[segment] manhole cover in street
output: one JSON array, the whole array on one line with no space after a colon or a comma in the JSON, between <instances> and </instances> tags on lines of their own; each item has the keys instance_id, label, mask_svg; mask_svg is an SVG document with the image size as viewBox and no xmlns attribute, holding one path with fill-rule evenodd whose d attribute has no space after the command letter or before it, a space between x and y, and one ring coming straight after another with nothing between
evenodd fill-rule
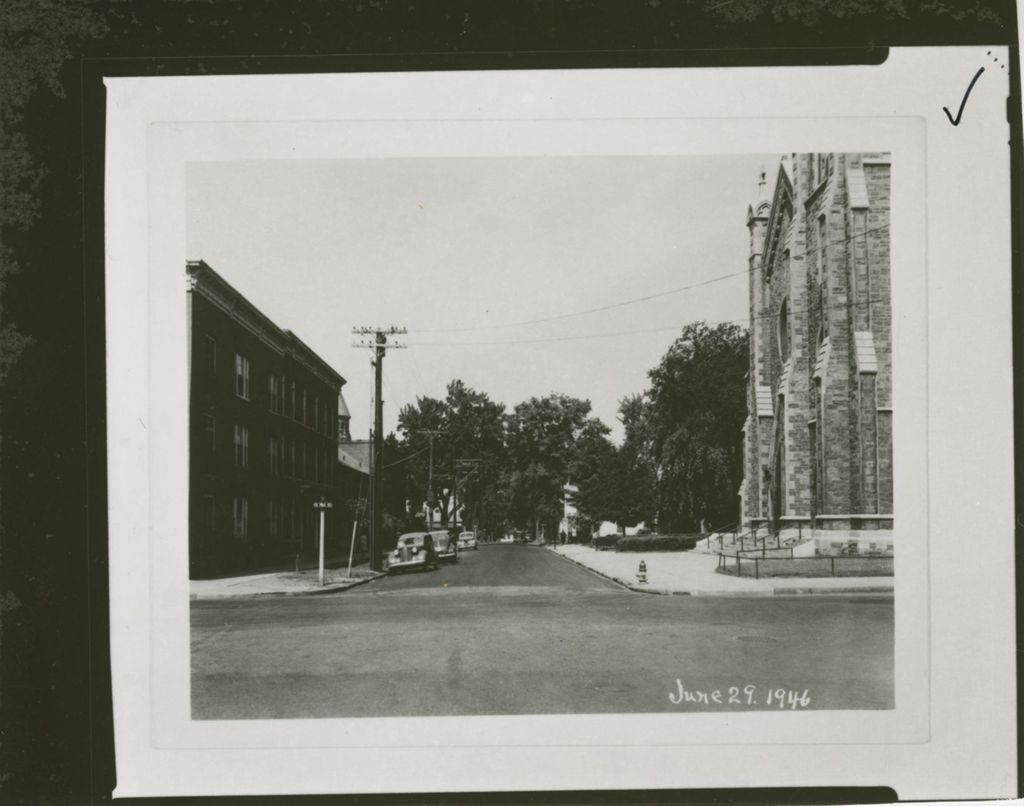
<instances>
[{"instance_id":1,"label":"manhole cover in street","mask_svg":"<svg viewBox=\"0 0 1024 806\"><path fill-rule=\"evenodd\" d=\"M765 643L774 643L778 642L777 639L766 636L757 636L746 635L742 636L738 636L737 640L748 642Z\"/></svg>"}]
</instances>

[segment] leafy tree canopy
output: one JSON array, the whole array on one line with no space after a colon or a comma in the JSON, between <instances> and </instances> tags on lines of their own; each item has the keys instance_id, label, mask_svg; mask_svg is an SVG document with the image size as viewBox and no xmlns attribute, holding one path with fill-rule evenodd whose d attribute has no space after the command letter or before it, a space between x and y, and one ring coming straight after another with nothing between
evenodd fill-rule
<instances>
[{"instance_id":1,"label":"leafy tree canopy","mask_svg":"<svg viewBox=\"0 0 1024 806\"><path fill-rule=\"evenodd\" d=\"M649 374L651 385L645 397L643 424L633 432L642 437L644 452L658 476L659 524L662 530L697 530L702 519L714 527L736 518L736 494L742 475L740 434L746 415L746 377L750 353L747 332L734 324L709 325L699 322L688 325ZM641 407L641 403L631 403L630 413Z\"/></svg>"}]
</instances>

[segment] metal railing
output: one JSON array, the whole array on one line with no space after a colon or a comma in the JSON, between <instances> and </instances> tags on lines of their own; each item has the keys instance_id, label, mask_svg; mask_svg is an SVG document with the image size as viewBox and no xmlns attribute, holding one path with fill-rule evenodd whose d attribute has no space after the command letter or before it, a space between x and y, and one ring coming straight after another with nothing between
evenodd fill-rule
<instances>
[{"instance_id":1,"label":"metal railing","mask_svg":"<svg viewBox=\"0 0 1024 806\"><path fill-rule=\"evenodd\" d=\"M783 542L783 532L777 528L773 528L771 524L757 525L741 533L739 529L739 523L734 523L711 531L717 536L719 552L723 552L728 548L738 551L760 550L766 548L782 549L787 547ZM797 521L796 526L796 543L803 543L802 522ZM727 544L727 535L732 532L732 540Z\"/></svg>"},{"instance_id":2,"label":"metal railing","mask_svg":"<svg viewBox=\"0 0 1024 806\"><path fill-rule=\"evenodd\" d=\"M792 547L789 547L790 556L758 556L751 554L742 555L738 553L734 555L719 554L718 571L739 576L752 576L744 573L744 567L753 564L753 578L759 579L772 563L785 562L790 564L788 570L796 573L778 574L777 576L814 576L818 577L869 576L893 576L893 557L884 555L856 555L792 557ZM799 573L794 564L799 563L802 569L819 567L820 573ZM852 569L854 563L860 567L855 569L868 572L859 574L843 573ZM731 568L735 560L735 571ZM869 573L872 571L879 571L882 573ZM766 576L776 576L767 572ZM827 566L828 572L824 572Z\"/></svg>"}]
</instances>

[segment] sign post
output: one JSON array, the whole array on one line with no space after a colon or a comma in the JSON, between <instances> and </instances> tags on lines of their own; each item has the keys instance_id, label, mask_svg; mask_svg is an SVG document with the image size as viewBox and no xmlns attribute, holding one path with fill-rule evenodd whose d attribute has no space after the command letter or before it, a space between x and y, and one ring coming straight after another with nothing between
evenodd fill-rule
<instances>
[{"instance_id":1,"label":"sign post","mask_svg":"<svg viewBox=\"0 0 1024 806\"><path fill-rule=\"evenodd\" d=\"M350 543L348 566L346 577L351 579L351 572L353 561L354 547L361 506L361 502L356 505L355 512L353 519L352 533Z\"/></svg>"},{"instance_id":2,"label":"sign post","mask_svg":"<svg viewBox=\"0 0 1024 806\"><path fill-rule=\"evenodd\" d=\"M325 521L325 511L333 507L332 502L326 502L322 497L319 501L314 503L314 509L319 510L319 530L320 534L319 543L319 551L318 582L319 586L324 586L325 546L325 531L324 527Z\"/></svg>"}]
</instances>

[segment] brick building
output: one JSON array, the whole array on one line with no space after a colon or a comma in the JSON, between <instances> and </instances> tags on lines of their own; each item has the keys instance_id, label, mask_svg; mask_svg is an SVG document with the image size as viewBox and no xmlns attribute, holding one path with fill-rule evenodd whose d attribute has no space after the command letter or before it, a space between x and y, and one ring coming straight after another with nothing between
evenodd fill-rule
<instances>
[{"instance_id":1,"label":"brick building","mask_svg":"<svg viewBox=\"0 0 1024 806\"><path fill-rule=\"evenodd\" d=\"M187 263L190 348L190 473L189 552L191 577L213 576L276 567L293 567L296 558L313 559L318 552L319 515L312 505L321 498L336 505L326 513L327 549L331 550L351 527L337 463L337 403L344 379L291 331L280 329L205 262Z\"/></svg>"},{"instance_id":2,"label":"brick building","mask_svg":"<svg viewBox=\"0 0 1024 806\"><path fill-rule=\"evenodd\" d=\"M757 201L748 208L747 224L750 236L749 271L750 360L747 419L744 428L744 478L740 491L741 520L748 527L809 530L820 552L837 547L854 551L863 541L891 547L893 498L891 315L889 250L890 162L888 154L791 154L780 161L772 197L768 199L765 173L761 174Z\"/></svg>"}]
</instances>

